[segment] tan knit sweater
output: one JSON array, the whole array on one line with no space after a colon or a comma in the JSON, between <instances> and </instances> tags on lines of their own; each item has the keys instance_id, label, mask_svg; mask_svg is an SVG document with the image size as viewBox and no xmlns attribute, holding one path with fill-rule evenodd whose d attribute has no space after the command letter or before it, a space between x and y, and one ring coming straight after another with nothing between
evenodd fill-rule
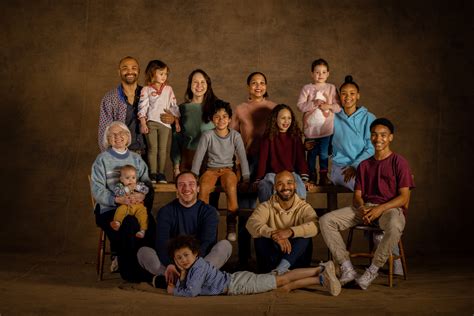
<instances>
[{"instance_id":1,"label":"tan knit sweater","mask_svg":"<svg viewBox=\"0 0 474 316\"><path fill-rule=\"evenodd\" d=\"M279 203L276 195L272 195L271 199L257 206L247 222L246 227L249 232L254 238L263 237L270 238L273 231L280 229L292 228L294 234L293 238L300 237L308 238L315 236L318 232L318 221L316 213L310 204L295 195L295 199L291 208L287 210L282 209Z\"/></svg>"}]
</instances>

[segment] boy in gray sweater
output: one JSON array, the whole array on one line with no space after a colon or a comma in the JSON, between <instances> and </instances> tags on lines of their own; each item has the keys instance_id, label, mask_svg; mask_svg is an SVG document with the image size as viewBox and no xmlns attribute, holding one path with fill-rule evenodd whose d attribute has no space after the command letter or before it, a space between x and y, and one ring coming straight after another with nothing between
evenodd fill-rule
<instances>
[{"instance_id":1,"label":"boy in gray sweater","mask_svg":"<svg viewBox=\"0 0 474 316\"><path fill-rule=\"evenodd\" d=\"M227 217L227 239L230 241L236 241L236 211L238 210L237 195L237 184L239 180L234 170L235 156L240 160L241 172L243 181L248 183L250 174L245 148L240 133L234 130L229 128L232 115L232 110L229 103L222 102L216 105L213 111L212 120L215 126L214 129L203 133L201 137L194 157L191 172L198 174L205 156L207 153L206 170L200 177L200 186L199 199L209 204L209 195L215 188L216 182L220 179L221 185L226 194L228 214Z\"/></svg>"}]
</instances>

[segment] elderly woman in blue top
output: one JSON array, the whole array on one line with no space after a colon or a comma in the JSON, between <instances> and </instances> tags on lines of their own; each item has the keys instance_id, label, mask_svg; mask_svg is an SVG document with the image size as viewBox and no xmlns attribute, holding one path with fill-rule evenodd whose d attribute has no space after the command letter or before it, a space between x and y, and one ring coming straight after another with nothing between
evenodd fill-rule
<instances>
[{"instance_id":1,"label":"elderly woman in blue top","mask_svg":"<svg viewBox=\"0 0 474 316\"><path fill-rule=\"evenodd\" d=\"M340 99L344 110L335 114L334 129L332 144L333 148L332 163L330 178L335 185L342 185L354 191L356 169L360 163L374 154L374 149L370 139L370 125L376 117L364 107L357 104L360 97L359 86L353 80L351 75L345 77L345 81L340 88Z\"/></svg>"},{"instance_id":2,"label":"elderly woman in blue top","mask_svg":"<svg viewBox=\"0 0 474 316\"><path fill-rule=\"evenodd\" d=\"M131 281L138 281L133 271L137 266L136 251L143 245L150 244L153 239L146 236L143 240L135 238L135 234L139 229L139 224L135 217L127 216L118 231L113 230L110 224L113 219L117 207L121 205L142 203L152 206L153 190L146 196L137 192L127 196L115 196L113 190L119 179L121 166L132 165L136 168L138 180L151 186L146 163L142 160L141 156L128 150L131 140L130 131L124 123L115 121L106 127L103 140L103 144L106 150L98 155L92 166L92 194L97 203L94 211L97 225L103 229L110 241L110 246L112 254L112 262L111 271L117 270L119 265L122 278ZM153 220L153 216L149 216L149 221ZM154 236L153 232L148 236ZM149 224L150 228L155 226Z\"/></svg>"}]
</instances>

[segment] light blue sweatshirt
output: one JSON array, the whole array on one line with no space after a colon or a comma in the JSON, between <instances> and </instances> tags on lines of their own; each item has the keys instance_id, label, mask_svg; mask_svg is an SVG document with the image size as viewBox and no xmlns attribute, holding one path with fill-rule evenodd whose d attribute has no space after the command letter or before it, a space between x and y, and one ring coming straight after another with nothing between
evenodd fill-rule
<instances>
[{"instance_id":1,"label":"light blue sweatshirt","mask_svg":"<svg viewBox=\"0 0 474 316\"><path fill-rule=\"evenodd\" d=\"M332 139L333 150L332 163L341 166L352 166L355 168L364 160L370 157L374 154L374 149L370 139L370 124L375 120L375 116L362 106L355 111L350 117L343 110L335 114L333 141Z\"/></svg>"},{"instance_id":2,"label":"light blue sweatshirt","mask_svg":"<svg viewBox=\"0 0 474 316\"><path fill-rule=\"evenodd\" d=\"M134 166L137 170L137 176L139 180L146 183L150 181L148 175L148 169L146 164L138 154L127 150L124 154L120 154L109 147L107 150L98 155L92 166L92 171L91 175L92 181L92 193L96 201L100 206L100 214L117 208L115 201L114 187L119 182L120 172L120 167L128 164Z\"/></svg>"}]
</instances>

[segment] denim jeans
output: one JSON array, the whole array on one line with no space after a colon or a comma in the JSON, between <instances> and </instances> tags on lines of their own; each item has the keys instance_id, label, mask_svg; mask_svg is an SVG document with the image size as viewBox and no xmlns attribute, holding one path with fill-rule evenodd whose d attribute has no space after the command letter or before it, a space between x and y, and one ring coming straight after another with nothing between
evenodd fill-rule
<instances>
[{"instance_id":1,"label":"denim jeans","mask_svg":"<svg viewBox=\"0 0 474 316\"><path fill-rule=\"evenodd\" d=\"M327 173L328 168L329 154L329 149L331 136L326 137L318 138L311 138L305 139L305 143L309 141L314 142L314 147L308 151L307 156L308 165L310 173L313 179L316 174L316 159L319 155L319 168L320 172L325 170Z\"/></svg>"},{"instance_id":2,"label":"denim jeans","mask_svg":"<svg viewBox=\"0 0 474 316\"><path fill-rule=\"evenodd\" d=\"M292 248L290 254L283 253L279 245L270 238L261 237L261 238L254 238L255 249L257 260L258 273L267 273L276 268L282 259L286 259L290 264L291 269L304 267L308 267L311 263L312 253L312 238L289 238Z\"/></svg>"}]
</instances>

